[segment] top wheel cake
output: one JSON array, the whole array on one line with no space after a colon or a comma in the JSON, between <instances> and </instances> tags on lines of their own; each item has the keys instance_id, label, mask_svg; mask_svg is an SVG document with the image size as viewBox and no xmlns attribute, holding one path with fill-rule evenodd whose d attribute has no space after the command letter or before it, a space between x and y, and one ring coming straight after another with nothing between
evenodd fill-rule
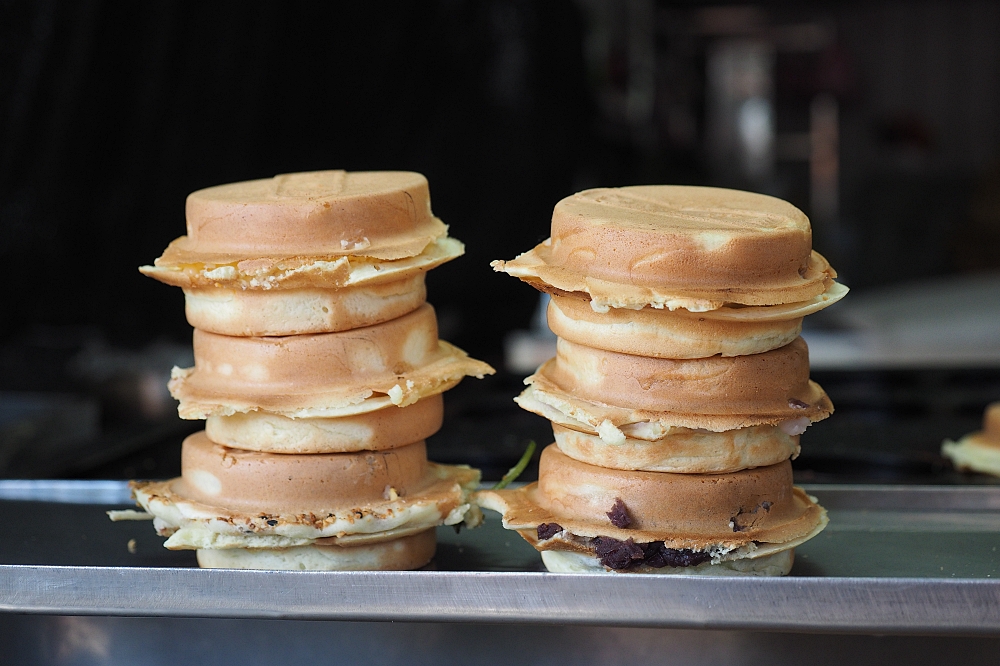
<instances>
[{"instance_id":1,"label":"top wheel cake","mask_svg":"<svg viewBox=\"0 0 1000 666\"><path fill-rule=\"evenodd\" d=\"M809 219L793 205L771 196L719 188L684 186L635 186L586 190L561 200L554 208L550 238L512 261L493 263L495 267L550 293L575 293L588 296L595 311L606 311L609 307L635 309L647 307L707 312L731 306L774 306L815 301L818 310L833 300L823 295L841 289L833 280L837 275L822 256L812 250ZM798 309L797 315L807 314L808 307Z\"/></svg>"},{"instance_id":2,"label":"top wheel cake","mask_svg":"<svg viewBox=\"0 0 1000 666\"><path fill-rule=\"evenodd\" d=\"M462 254L463 244L447 236L447 226L432 214L427 178L414 172L366 172L320 171L284 175L202 189L189 195L186 205L187 235L174 240L152 266L141 267L142 272L163 282L184 287L213 286L237 286L244 289L296 288L313 286L334 287L394 281L431 268Z\"/></svg>"}]
</instances>

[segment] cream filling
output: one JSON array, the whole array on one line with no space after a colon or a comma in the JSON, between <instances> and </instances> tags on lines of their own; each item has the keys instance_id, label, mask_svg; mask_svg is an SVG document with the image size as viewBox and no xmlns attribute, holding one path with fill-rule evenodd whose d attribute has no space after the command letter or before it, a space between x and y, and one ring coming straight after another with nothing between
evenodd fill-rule
<instances>
[{"instance_id":1,"label":"cream filling","mask_svg":"<svg viewBox=\"0 0 1000 666\"><path fill-rule=\"evenodd\" d=\"M586 409L556 395L537 390L532 384L513 400L525 410L539 415L554 423L583 433L597 435L608 445L622 445L628 439L637 439L647 441L658 441L668 436L672 430L680 427L669 423L671 417L667 413L663 421L646 420L620 425L616 425L607 419L601 419ZM802 434L811 423L805 416L780 422L776 426L789 436Z\"/></svg>"},{"instance_id":2,"label":"cream filling","mask_svg":"<svg viewBox=\"0 0 1000 666\"><path fill-rule=\"evenodd\" d=\"M636 303L634 299L620 298L613 294L612 283L587 277L588 284L592 286L600 285L604 290L593 289L590 305L594 312L601 314L607 313L611 308L640 310L647 305L657 309L665 309L670 311L683 310L694 313L703 313L717 310L726 305L725 301L681 297L655 294L650 296L647 303Z\"/></svg>"},{"instance_id":3,"label":"cream filling","mask_svg":"<svg viewBox=\"0 0 1000 666\"><path fill-rule=\"evenodd\" d=\"M351 547L327 546L312 544L277 549L235 548L219 549L215 548L197 549L198 564L203 568L265 569L270 570L377 570L402 567L407 568L423 566L433 555L436 540L434 533L425 534L418 532L411 535L376 543L355 545Z\"/></svg>"},{"instance_id":4,"label":"cream filling","mask_svg":"<svg viewBox=\"0 0 1000 666\"><path fill-rule=\"evenodd\" d=\"M583 410L577 409L569 402L559 400L554 396L537 391L534 386L528 386L522 393L514 398L515 402L525 410L539 415L554 423L589 434L596 434L608 444L617 445L623 444L627 438L623 430L606 419L599 422ZM668 432L672 426L653 422L644 422L650 424L647 428L639 429L632 437L646 439L640 435L648 433Z\"/></svg>"},{"instance_id":5,"label":"cream filling","mask_svg":"<svg viewBox=\"0 0 1000 666\"><path fill-rule=\"evenodd\" d=\"M657 309L680 310L727 319L753 319L758 320L798 318L825 308L843 297L849 289L830 280L830 284L821 295L803 301L761 306L747 306L725 300L685 297L678 294L666 293L652 287L639 287L581 275L563 267L547 264L538 254L537 247L510 261L499 260L491 262L493 269L529 282L568 292L581 291L590 294L592 310L603 314L611 308L638 310L648 306ZM825 273L829 278L835 275L822 257L813 251L810 261L810 271L817 276ZM551 238L542 243L551 244Z\"/></svg>"},{"instance_id":6,"label":"cream filling","mask_svg":"<svg viewBox=\"0 0 1000 666\"><path fill-rule=\"evenodd\" d=\"M709 301L702 299L662 298L648 304L649 307L671 311L686 310L709 319L737 321L783 321L800 318L823 309L839 301L849 292L849 288L832 280L830 286L821 294L809 300L784 304L760 306L748 306L722 301ZM647 306L629 302L605 298L596 303L591 300L591 307L595 312L605 313L612 307L624 309L639 310Z\"/></svg>"},{"instance_id":7,"label":"cream filling","mask_svg":"<svg viewBox=\"0 0 1000 666\"><path fill-rule=\"evenodd\" d=\"M352 255L326 259L284 260L251 259L219 265L198 263L163 266L144 266L139 269L145 274L171 284L186 286L217 286L234 288L267 290L284 287L309 285L331 287L340 287L402 279L409 272L429 269L462 255L465 246L455 238L443 237L435 240L416 256L397 260L380 260L369 257Z\"/></svg>"},{"instance_id":8,"label":"cream filling","mask_svg":"<svg viewBox=\"0 0 1000 666\"><path fill-rule=\"evenodd\" d=\"M946 440L942 445L942 456L951 459L955 467L961 470L968 470L1000 476L1000 446L991 446L977 442L967 435L957 442Z\"/></svg>"},{"instance_id":9,"label":"cream filling","mask_svg":"<svg viewBox=\"0 0 1000 666\"><path fill-rule=\"evenodd\" d=\"M215 550L240 549L265 549L288 548L323 544L344 546L380 543L419 533L437 525L416 525L369 534L358 534L323 539L317 544L317 539L284 537L277 535L221 534L197 525L191 525L175 530L164 544L165 548L176 550L184 549Z\"/></svg>"}]
</instances>

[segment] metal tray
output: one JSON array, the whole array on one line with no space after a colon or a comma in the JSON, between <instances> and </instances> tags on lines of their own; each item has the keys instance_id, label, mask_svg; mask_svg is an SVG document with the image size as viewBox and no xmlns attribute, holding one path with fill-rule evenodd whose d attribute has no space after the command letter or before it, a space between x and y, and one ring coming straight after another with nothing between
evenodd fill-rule
<instances>
[{"instance_id":1,"label":"metal tray","mask_svg":"<svg viewBox=\"0 0 1000 666\"><path fill-rule=\"evenodd\" d=\"M602 625L792 631L1000 634L1000 487L806 486L830 511L831 525L819 536L797 550L794 572L787 578L748 578L550 574L543 571L537 553L514 534L504 531L492 512L483 528L456 533L450 528L439 528L439 551L429 568L413 572L303 572L199 570L192 552L167 552L148 522L110 523L103 511L127 505L128 489L120 482L0 481L0 508L8 524L0 543L0 610L12 612L93 615L370 620L579 623Z\"/></svg>"}]
</instances>

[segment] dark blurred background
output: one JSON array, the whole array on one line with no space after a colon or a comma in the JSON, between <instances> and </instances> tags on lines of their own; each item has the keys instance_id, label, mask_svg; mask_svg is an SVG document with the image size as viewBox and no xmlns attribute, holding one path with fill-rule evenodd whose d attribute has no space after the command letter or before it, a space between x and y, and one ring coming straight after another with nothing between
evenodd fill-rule
<instances>
[{"instance_id":1,"label":"dark blurred background","mask_svg":"<svg viewBox=\"0 0 1000 666\"><path fill-rule=\"evenodd\" d=\"M135 267L151 262L184 228L184 198L193 189L314 168L419 170L429 178L435 212L467 246L466 256L431 273L427 281L444 336L502 371L482 382L468 380L449 395L449 424L431 443L432 457L477 464L496 477L514 462L528 437L548 441L547 423L513 406L524 372L510 358L511 331L528 328L538 301L533 289L489 269L490 260L511 258L546 237L553 203L587 187L661 183L721 185L760 191L790 200L813 218L815 247L832 261L854 293L815 324L814 373L838 405L838 416L806 434L797 473L805 480L987 481L951 471L937 455L941 440L975 429L985 404L1000 394L1000 127L1000 2L754 2L446 1L419 3L73 2L0 0L0 260L5 278L0 336L0 476L161 477L177 473L180 437L200 425L178 421L164 385L171 366L192 363L181 292L140 276ZM927 320L918 326L889 311L907 297ZM906 349L901 341L913 330L930 331ZM956 351L954 332L974 330ZM934 292L937 306L919 300Z\"/></svg>"}]
</instances>

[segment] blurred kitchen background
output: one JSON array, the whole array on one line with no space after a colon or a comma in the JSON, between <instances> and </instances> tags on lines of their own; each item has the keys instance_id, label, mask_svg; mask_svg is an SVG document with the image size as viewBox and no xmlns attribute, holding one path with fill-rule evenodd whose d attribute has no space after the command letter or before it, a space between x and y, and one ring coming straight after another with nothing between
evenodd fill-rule
<instances>
[{"instance_id":1,"label":"blurred kitchen background","mask_svg":"<svg viewBox=\"0 0 1000 666\"><path fill-rule=\"evenodd\" d=\"M423 172L430 181L434 211L468 247L466 256L429 274L429 291L443 335L501 371L484 381L467 380L447 395L447 426L428 443L433 459L472 463L496 479L518 458L527 440L550 441L548 423L512 404L522 379L550 348L533 289L489 269L490 260L511 258L545 238L554 202L588 187L665 183L717 185L755 190L787 199L811 215L815 247L829 258L853 292L842 303L807 320L815 376L838 406L836 416L808 430L796 468L798 481L991 483L990 477L955 472L937 455L941 441L977 429L986 403L1000 399L1000 3L990 1L838 2L472 1L448 0L420 3L73 2L0 0L0 263L5 277L0 322L0 478L145 478L177 475L181 439L201 425L179 420L165 386L171 366L193 363L181 292L138 275L184 228L184 198L192 190L222 183L313 169L403 169Z\"/></svg>"}]
</instances>

